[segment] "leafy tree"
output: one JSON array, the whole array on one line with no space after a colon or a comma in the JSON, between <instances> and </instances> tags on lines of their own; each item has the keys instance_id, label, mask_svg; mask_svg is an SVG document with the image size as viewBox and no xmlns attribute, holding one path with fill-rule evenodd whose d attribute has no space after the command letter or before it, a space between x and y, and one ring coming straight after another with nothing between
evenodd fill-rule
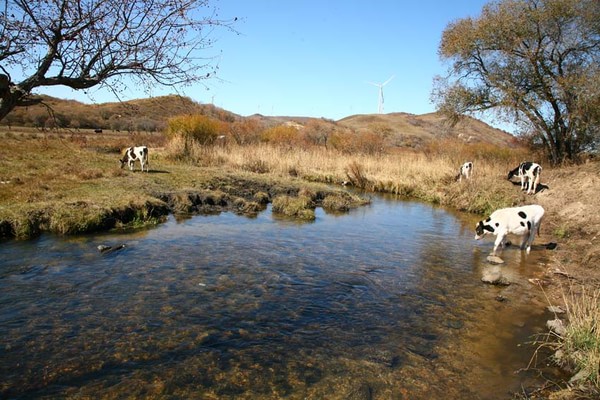
<instances>
[{"instance_id":1,"label":"leafy tree","mask_svg":"<svg viewBox=\"0 0 600 400\"><path fill-rule=\"evenodd\" d=\"M210 38L214 28L232 29L235 20L219 20L210 0L159 0L147 1L123 0L5 0L0 12L0 120L16 107L41 103L42 99L31 92L37 87L63 85L77 90L104 86L117 95L124 86L123 78L128 75L137 84L148 89L155 85L176 86L189 84L210 77L217 70L213 59L201 53L214 43Z\"/></svg>"},{"instance_id":2,"label":"leafy tree","mask_svg":"<svg viewBox=\"0 0 600 400\"><path fill-rule=\"evenodd\" d=\"M443 33L439 49L441 59L452 62L447 77L436 77L432 98L437 104L437 109L449 115L454 123L463 114L492 111L504 121L516 123L522 134L527 133L546 150L553 164L574 159L581 150L597 150L600 132L600 2L596 0L502 0L487 4L478 18L460 19L448 25Z\"/></svg>"}]
</instances>

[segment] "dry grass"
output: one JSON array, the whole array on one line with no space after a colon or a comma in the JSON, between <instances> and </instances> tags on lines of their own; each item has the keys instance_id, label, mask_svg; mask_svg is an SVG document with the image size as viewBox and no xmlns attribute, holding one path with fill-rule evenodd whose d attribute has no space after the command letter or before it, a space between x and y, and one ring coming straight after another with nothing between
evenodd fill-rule
<instances>
[{"instance_id":1,"label":"dry grass","mask_svg":"<svg viewBox=\"0 0 600 400\"><path fill-rule=\"evenodd\" d=\"M564 297L568 322L564 334L558 338L557 347L561 349L563 356L559 359L564 365L576 372L570 382L590 385L600 396L600 289L590 290L583 286L576 288L572 287Z\"/></svg>"},{"instance_id":2,"label":"dry grass","mask_svg":"<svg viewBox=\"0 0 600 400\"><path fill-rule=\"evenodd\" d=\"M488 145L467 145L458 141L450 141L428 147L422 152L407 150L378 155L350 154L315 146L304 148L269 144L206 146L176 138L166 143L160 136L102 135L30 135L22 133L5 135L0 153L0 181L5 182L0 193L0 220L11 220L18 229L19 236L29 237L40 229L61 233L72 233L104 228L102 221L114 210L157 202L153 193L205 188L224 185L231 190L230 176L264 182L260 188L293 182L306 186L308 182L335 184L350 181L353 185L366 190L392 193L456 208L465 211L484 214L500 207L522 203L530 200L505 180L506 172L524 159L525 154ZM150 174L119 169L117 161L121 147L143 144L150 146ZM458 166L468 159L475 162L475 172L472 181L455 182ZM84 211L73 213L83 220L73 222L71 204L85 204ZM250 196L245 204L240 203L238 209L260 209ZM330 199L327 203L334 209L348 208L344 201Z\"/></svg>"},{"instance_id":3,"label":"dry grass","mask_svg":"<svg viewBox=\"0 0 600 400\"><path fill-rule=\"evenodd\" d=\"M321 147L296 148L259 144L246 146L200 147L190 151L194 155L193 159L198 165L218 167L226 166L234 170L274 175L281 178L298 177L308 181L341 184L345 181L365 190L392 193L448 206L464 211L485 214L499 207L515 205L528 200L506 180L506 173L527 156L521 151L511 151L493 146L475 145L467 146L458 142L450 142L438 148L420 152L405 150L393 154L369 155L360 154L350 155ZM475 172L472 180L460 183L454 181L459 167L467 159L475 162ZM170 158L178 158L170 154Z\"/></svg>"}]
</instances>

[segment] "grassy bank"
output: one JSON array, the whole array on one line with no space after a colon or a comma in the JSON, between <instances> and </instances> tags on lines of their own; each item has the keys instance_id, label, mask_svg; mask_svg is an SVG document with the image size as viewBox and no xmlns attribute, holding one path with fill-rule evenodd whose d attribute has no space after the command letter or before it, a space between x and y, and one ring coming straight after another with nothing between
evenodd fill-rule
<instances>
[{"instance_id":1,"label":"grassy bank","mask_svg":"<svg viewBox=\"0 0 600 400\"><path fill-rule=\"evenodd\" d=\"M73 234L158 223L169 213L192 213L230 211L251 216L264 209L266 204L281 196L297 196L300 191L309 200L304 206L309 214L319 206L331 211L342 211L364 204L366 200L340 189L316 182L307 182L298 177L255 173L242 168L216 163L201 165L166 155L162 147L165 141L159 134L132 138L122 135L46 135L30 133L4 133L0 153L0 236L27 239L44 232L60 234ZM147 142L151 149L149 173L135 172L119 168L120 149L131 143Z\"/></svg>"},{"instance_id":2,"label":"grassy bank","mask_svg":"<svg viewBox=\"0 0 600 400\"><path fill-rule=\"evenodd\" d=\"M361 205L365 200L347 193L340 185L347 184L370 191L388 192L484 216L497 208L535 202L543 205L547 212L542 234L559 242L559 248L553 253L552 269L560 269L561 275L550 270L545 278L558 280L567 276L592 286L586 293L596 293L595 296L575 296L590 305L590 298L598 298L595 285L600 285L596 265L600 261L599 233L598 163L586 165L585 167L544 168L541 182L550 188L534 196L525 195L506 179L507 172L522 161L532 157L522 149L508 149L483 144L437 141L418 151L408 149L369 154L352 154L315 146L303 148L255 143L246 147L228 143L208 147L188 144L175 140L167 141L162 135L125 135L125 134L44 134L35 131L18 133L0 132L0 237L31 238L43 232L67 234L158 224L169 213L193 214L193 213L229 211L251 216L273 203L273 210L293 218L313 219L315 206L339 213ZM578 333L560 337L559 345L570 353L565 359L574 364L574 375L581 370L592 371L578 384L599 392L597 324L571 325L582 326L589 335ZM150 147L150 173L135 172L119 168L120 149L134 144L145 144ZM573 321L599 321L598 307L568 306L568 319ZM456 182L458 167L465 161L474 161L475 169L473 180ZM547 288L551 299L564 303L572 296L569 288L562 290L558 284ZM596 337L596 341L579 340L582 337Z\"/></svg>"}]
</instances>

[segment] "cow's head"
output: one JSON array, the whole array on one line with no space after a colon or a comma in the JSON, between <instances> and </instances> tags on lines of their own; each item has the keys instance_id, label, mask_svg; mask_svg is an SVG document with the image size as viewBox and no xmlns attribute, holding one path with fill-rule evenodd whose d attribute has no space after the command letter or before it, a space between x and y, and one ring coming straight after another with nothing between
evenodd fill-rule
<instances>
[{"instance_id":1,"label":"cow's head","mask_svg":"<svg viewBox=\"0 0 600 400\"><path fill-rule=\"evenodd\" d=\"M475 235L475 239L478 240L482 238L488 233L494 233L495 229L493 225L491 224L491 220L492 219L488 218L484 221L479 221L476 226L475 230L476 234Z\"/></svg>"}]
</instances>

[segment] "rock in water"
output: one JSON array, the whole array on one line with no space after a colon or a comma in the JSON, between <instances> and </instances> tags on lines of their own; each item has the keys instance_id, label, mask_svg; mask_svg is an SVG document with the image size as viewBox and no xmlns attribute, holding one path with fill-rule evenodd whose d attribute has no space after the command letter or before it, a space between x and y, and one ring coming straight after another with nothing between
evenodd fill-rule
<instances>
[{"instance_id":1,"label":"rock in water","mask_svg":"<svg viewBox=\"0 0 600 400\"><path fill-rule=\"evenodd\" d=\"M504 262L500 257L492 255L488 255L490 256L487 256L487 261L492 264L503 264Z\"/></svg>"},{"instance_id":2,"label":"rock in water","mask_svg":"<svg viewBox=\"0 0 600 400\"><path fill-rule=\"evenodd\" d=\"M559 314L564 314L566 311L562 308L563 307L550 305L550 306L547 307L547 310L552 313Z\"/></svg>"},{"instance_id":3,"label":"rock in water","mask_svg":"<svg viewBox=\"0 0 600 400\"><path fill-rule=\"evenodd\" d=\"M491 268L486 268L483 272L481 280L482 282L494 285L506 286L510 285L510 281L506 278L505 278L497 267L489 267Z\"/></svg>"},{"instance_id":4,"label":"rock in water","mask_svg":"<svg viewBox=\"0 0 600 400\"><path fill-rule=\"evenodd\" d=\"M125 248L127 246L124 244L122 244L115 247L104 245L98 245L97 247L100 252L104 254L109 253Z\"/></svg>"},{"instance_id":5,"label":"rock in water","mask_svg":"<svg viewBox=\"0 0 600 400\"><path fill-rule=\"evenodd\" d=\"M561 320L557 318L553 320L548 320L546 324L549 329L554 332L560 336L564 336L566 332L566 329L562 320Z\"/></svg>"}]
</instances>

